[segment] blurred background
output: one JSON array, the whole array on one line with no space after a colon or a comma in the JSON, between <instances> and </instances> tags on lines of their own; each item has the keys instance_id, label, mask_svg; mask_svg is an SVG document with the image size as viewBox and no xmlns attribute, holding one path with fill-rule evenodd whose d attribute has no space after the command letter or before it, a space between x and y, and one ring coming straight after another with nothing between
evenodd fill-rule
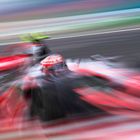
<instances>
[{"instance_id":1,"label":"blurred background","mask_svg":"<svg viewBox=\"0 0 140 140\"><path fill-rule=\"evenodd\" d=\"M5 36L16 39L14 35L18 35L23 33L34 32L45 32L49 35L56 37L61 36L65 36L65 34L69 34L81 32L86 31L90 31L99 32L99 30L110 30L113 28L124 28L132 26L138 26L140 19L139 20L140 2L137 0L117 0L119 1L111 0L100 0L102 1L94 0L55 0L42 0L38 1L6 0L2 0L0 3L1 4L0 15L0 21L1 19L0 26L1 30L0 35L1 41L2 43Z\"/></svg>"},{"instance_id":2,"label":"blurred background","mask_svg":"<svg viewBox=\"0 0 140 140\"><path fill-rule=\"evenodd\" d=\"M140 66L140 25L140 0L0 0L0 57L5 56L3 55L9 56L13 54L23 53L22 42L21 35L40 32L45 34L50 37L46 42L52 51L60 53L66 58L86 58L97 54L108 57L121 56L120 61L134 65ZM126 116L128 115L123 116L122 109L120 115L111 115L107 113L99 114L93 117L88 115L83 118L72 119L58 122L54 122L51 124L41 124L37 121L23 124L23 120L18 120L12 127L9 120L0 121L1 126L0 133L0 140L14 140L18 139L38 140L104 140L140 140L140 122L139 117L133 118ZM130 102L131 106L128 110L132 111L134 106L131 104L135 102L139 104L139 98L132 98L127 96L129 101L121 104L122 105L127 106ZM6 72L6 82L4 83L5 79L3 75L1 77L1 88L9 79L9 78ZM129 114L139 111L139 106L135 106L135 111ZM11 72L11 75L19 74L16 70L15 73ZM0 68L4 66L1 63ZM0 111L4 110L3 107Z\"/></svg>"},{"instance_id":3,"label":"blurred background","mask_svg":"<svg viewBox=\"0 0 140 140\"><path fill-rule=\"evenodd\" d=\"M76 15L90 14L97 13L113 11L129 9L133 9L138 8L140 7L140 2L137 0L132 0L134 1L128 0L120 0L116 1L112 0L100 0L102 1L94 0L48 0L42 0L38 1L34 0L29 1L25 0L1 0L0 5L1 3L0 17L1 15L1 22L12 21L26 20L37 19L44 19L49 18L60 17Z\"/></svg>"}]
</instances>

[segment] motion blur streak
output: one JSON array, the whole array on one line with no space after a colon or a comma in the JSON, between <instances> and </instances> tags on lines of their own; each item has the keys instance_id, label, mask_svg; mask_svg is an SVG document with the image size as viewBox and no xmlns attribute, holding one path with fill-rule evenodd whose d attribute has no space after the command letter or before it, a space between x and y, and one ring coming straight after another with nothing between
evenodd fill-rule
<instances>
[{"instance_id":1,"label":"motion blur streak","mask_svg":"<svg viewBox=\"0 0 140 140\"><path fill-rule=\"evenodd\" d=\"M0 77L0 140L140 140L140 60L140 1L136 0L59 0L0 0ZM46 38L37 34L43 32ZM47 62L42 60L49 60Z\"/></svg>"},{"instance_id":2,"label":"motion blur streak","mask_svg":"<svg viewBox=\"0 0 140 140\"><path fill-rule=\"evenodd\" d=\"M134 119L126 117L118 116L110 116L94 117L94 119L91 115L91 117L87 117L79 119L77 118L79 120L72 119L65 121L55 122L55 125L51 124L47 125L43 124L43 126L37 122L28 122L28 124L23 124L27 122L22 122L22 125L17 125L17 128L11 128L9 127L4 129L4 127L3 126L4 131L1 131L0 139L3 140L3 139L7 140L16 139L25 139L23 140L30 139L42 139L57 140L61 139L72 140L82 140L99 139L103 139L107 140L107 139L111 140L112 138L116 140L118 139L121 140L130 138L134 138L135 140L135 136L139 136L140 126L139 122L140 120L138 119ZM19 133L16 132L19 131Z\"/></svg>"},{"instance_id":3,"label":"motion blur streak","mask_svg":"<svg viewBox=\"0 0 140 140\"><path fill-rule=\"evenodd\" d=\"M127 95L126 93L116 92L115 97L114 94L109 94L109 95L105 93L95 93L95 91L93 95L93 93L88 93L91 91L87 90L85 92L83 88L81 91L77 91L81 94L83 94L87 93L88 95L84 97L82 97L83 99L100 108L101 108L106 111L114 114L122 114L132 116L139 116L140 114L140 101L139 96L137 99L135 96Z\"/></svg>"},{"instance_id":4,"label":"motion blur streak","mask_svg":"<svg viewBox=\"0 0 140 140\"><path fill-rule=\"evenodd\" d=\"M98 1L98 0L55 0L43 0L37 1L29 0L31 1L23 0L8 0L8 2L4 0L1 0L0 3L2 5L0 11L0 19L3 21L25 20L30 19L38 19L43 18L68 16L72 15L83 14L101 12L112 11L126 9L138 8L140 6L140 2L137 0L116 0L118 1L102 0Z\"/></svg>"},{"instance_id":5,"label":"motion blur streak","mask_svg":"<svg viewBox=\"0 0 140 140\"><path fill-rule=\"evenodd\" d=\"M70 33L74 33L78 32L81 33L87 31L92 31L97 32L106 30L110 30L115 28L116 30L126 28L134 28L139 27L140 19L140 10L138 7L137 9L121 10L122 11L107 12L103 13L91 14L82 15L65 17L58 18L44 19L32 20L16 22L8 22L0 23L1 31L1 32L0 36L1 40L8 36L12 38L13 38L12 35L19 35L24 33L33 32L40 32L42 31L47 33L47 34L52 36L52 37L65 35L65 36ZM15 38L19 38L17 37L15 36Z\"/></svg>"}]
</instances>

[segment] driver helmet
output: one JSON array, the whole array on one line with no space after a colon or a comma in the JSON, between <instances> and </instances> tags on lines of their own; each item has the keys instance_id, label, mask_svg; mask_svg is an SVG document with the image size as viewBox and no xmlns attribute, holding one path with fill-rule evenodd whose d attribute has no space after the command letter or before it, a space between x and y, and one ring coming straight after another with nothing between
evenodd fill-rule
<instances>
[{"instance_id":1,"label":"driver helmet","mask_svg":"<svg viewBox=\"0 0 140 140\"><path fill-rule=\"evenodd\" d=\"M48 56L44 59L41 61L41 64L43 68L44 71L45 69L45 72L60 72L66 69L67 67L64 59L63 56L62 56L58 54L53 54L49 56Z\"/></svg>"}]
</instances>

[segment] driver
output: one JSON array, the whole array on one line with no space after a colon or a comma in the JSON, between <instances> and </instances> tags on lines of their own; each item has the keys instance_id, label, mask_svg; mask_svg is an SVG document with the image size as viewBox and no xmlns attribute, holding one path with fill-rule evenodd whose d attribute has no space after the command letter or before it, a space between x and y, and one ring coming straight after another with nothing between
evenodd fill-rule
<instances>
[{"instance_id":1,"label":"driver","mask_svg":"<svg viewBox=\"0 0 140 140\"><path fill-rule=\"evenodd\" d=\"M43 72L48 75L49 74L56 76L57 76L63 73L63 74L67 71L69 71L64 59L61 55L57 54L53 54L47 57L43 60L41 61L42 69Z\"/></svg>"}]
</instances>

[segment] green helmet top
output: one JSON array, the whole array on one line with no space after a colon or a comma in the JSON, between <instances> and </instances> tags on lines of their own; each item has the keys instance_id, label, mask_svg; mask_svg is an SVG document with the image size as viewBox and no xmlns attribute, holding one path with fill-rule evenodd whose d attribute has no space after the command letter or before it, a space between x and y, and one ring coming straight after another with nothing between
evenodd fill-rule
<instances>
[{"instance_id":1,"label":"green helmet top","mask_svg":"<svg viewBox=\"0 0 140 140\"><path fill-rule=\"evenodd\" d=\"M36 40L40 40L47 39L50 37L46 35L45 35L42 33L31 33L29 34L25 34L20 36L21 40L25 42L32 42Z\"/></svg>"}]
</instances>

